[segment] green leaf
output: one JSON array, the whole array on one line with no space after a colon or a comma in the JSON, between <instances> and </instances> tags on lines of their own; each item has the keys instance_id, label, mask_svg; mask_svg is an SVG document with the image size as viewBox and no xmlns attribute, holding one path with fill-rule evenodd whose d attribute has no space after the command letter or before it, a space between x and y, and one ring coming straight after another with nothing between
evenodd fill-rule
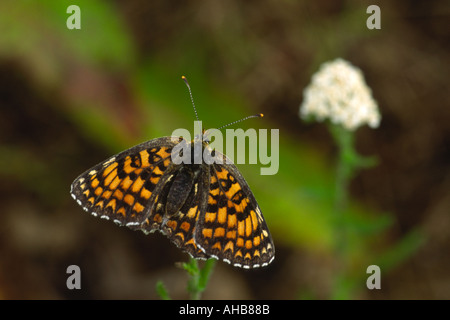
<instances>
[{"instance_id":1,"label":"green leaf","mask_svg":"<svg viewBox=\"0 0 450 320\"><path fill-rule=\"evenodd\" d=\"M158 281L156 284L156 291L159 296L162 300L171 300L171 299L165 286L162 281Z\"/></svg>"},{"instance_id":2,"label":"green leaf","mask_svg":"<svg viewBox=\"0 0 450 320\"><path fill-rule=\"evenodd\" d=\"M205 290L210 277L214 268L216 261L215 259L208 259L205 263L204 267L200 270L199 282L198 283L200 290L203 291Z\"/></svg>"},{"instance_id":3,"label":"green leaf","mask_svg":"<svg viewBox=\"0 0 450 320\"><path fill-rule=\"evenodd\" d=\"M401 239L392 247L382 255L379 260L379 264L380 268L389 270L395 267L410 257L414 253L415 253L420 246L425 242L425 237L421 232L417 230L411 231Z\"/></svg>"},{"instance_id":4,"label":"green leaf","mask_svg":"<svg viewBox=\"0 0 450 320\"><path fill-rule=\"evenodd\" d=\"M211 259L207 260L202 268L199 267L196 259L190 257L190 262L182 264L183 269L187 271L189 275L189 278L187 286L187 290L190 295L192 300L199 300L203 291L205 290L211 274L213 270L215 264L215 260Z\"/></svg>"},{"instance_id":5,"label":"green leaf","mask_svg":"<svg viewBox=\"0 0 450 320\"><path fill-rule=\"evenodd\" d=\"M193 258L192 257L188 263L182 263L182 265L183 269L187 271L189 274L189 275L193 276L197 275L199 271L198 266L197 260Z\"/></svg>"}]
</instances>

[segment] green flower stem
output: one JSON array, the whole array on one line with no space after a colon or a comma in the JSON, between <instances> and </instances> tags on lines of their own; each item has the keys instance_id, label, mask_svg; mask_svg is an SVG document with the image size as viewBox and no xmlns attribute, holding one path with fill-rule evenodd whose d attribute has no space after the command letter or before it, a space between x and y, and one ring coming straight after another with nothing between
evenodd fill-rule
<instances>
[{"instance_id":1,"label":"green flower stem","mask_svg":"<svg viewBox=\"0 0 450 320\"><path fill-rule=\"evenodd\" d=\"M330 130L337 145L338 149L338 157L336 167L336 177L334 205L335 221L334 226L335 248L335 252L337 263L337 269L335 281L331 295L332 299L346 299L350 298L350 291L345 284L348 282L347 268L348 270L348 235L347 226L345 222L345 215L348 204L349 186L351 177L354 170L354 162L351 160L354 159L353 138L353 132L346 130L342 127L337 125L331 125Z\"/></svg>"},{"instance_id":2,"label":"green flower stem","mask_svg":"<svg viewBox=\"0 0 450 320\"><path fill-rule=\"evenodd\" d=\"M335 252L338 263L338 268L336 277L336 281L332 295L333 298L344 299L350 298L352 287L350 284L352 279L348 278L347 272L349 265L349 245L348 230L345 215L348 207L349 197L349 186L352 178L358 169L371 167L377 164L377 159L373 157L364 157L359 155L356 151L354 145L354 131L348 130L338 125L330 125L329 129L337 145L339 151L336 167L336 179L334 205L335 219L334 227L335 247Z\"/></svg>"},{"instance_id":3,"label":"green flower stem","mask_svg":"<svg viewBox=\"0 0 450 320\"><path fill-rule=\"evenodd\" d=\"M182 268L188 272L189 278L187 287L187 291L188 291L192 300L199 300L208 283L210 277L214 268L216 261L215 259L210 259L205 262L203 268L200 268L196 259L190 258L189 262L180 264ZM158 281L156 284L156 289L157 293L161 299L165 300L169 300L171 299L162 281Z\"/></svg>"},{"instance_id":4,"label":"green flower stem","mask_svg":"<svg viewBox=\"0 0 450 320\"><path fill-rule=\"evenodd\" d=\"M188 272L189 276L188 285L187 289L189 293L192 300L199 300L203 291L205 290L209 280L211 274L214 268L216 261L215 259L211 259L207 260L202 269L198 265L198 261L192 257L188 263L183 263L183 268Z\"/></svg>"},{"instance_id":5,"label":"green flower stem","mask_svg":"<svg viewBox=\"0 0 450 320\"><path fill-rule=\"evenodd\" d=\"M376 157L365 157L358 154L355 149L354 144L354 131L348 130L339 125L330 125L329 129L338 147L339 151L336 176L336 182L335 205L334 209L338 214L342 214L346 209L348 201L348 193L350 180L358 169L374 167L378 162Z\"/></svg>"},{"instance_id":6,"label":"green flower stem","mask_svg":"<svg viewBox=\"0 0 450 320\"><path fill-rule=\"evenodd\" d=\"M330 125L330 131L337 144L339 153L337 162L334 207L336 221L335 222L335 238L336 250L338 254L345 254L347 246L346 241L346 230L344 220L344 216L348 203L348 193L350 180L355 169L353 160L356 154L353 147L354 138L352 130L351 132L338 125Z\"/></svg>"}]
</instances>

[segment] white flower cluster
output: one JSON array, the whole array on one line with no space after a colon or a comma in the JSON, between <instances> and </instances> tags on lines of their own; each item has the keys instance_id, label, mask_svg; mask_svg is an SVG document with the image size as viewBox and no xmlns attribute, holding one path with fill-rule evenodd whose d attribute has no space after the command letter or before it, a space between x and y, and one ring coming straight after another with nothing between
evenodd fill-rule
<instances>
[{"instance_id":1,"label":"white flower cluster","mask_svg":"<svg viewBox=\"0 0 450 320\"><path fill-rule=\"evenodd\" d=\"M342 59L339 58L331 62L324 63L318 72L313 75L311 83L304 89L304 100L300 108L300 117L305 118L314 117L321 121L328 118L332 123L341 125L348 130L354 130L360 126L367 123L370 127L375 128L379 126L381 117L376 102L372 97L371 90L366 84L361 70Z\"/></svg>"}]
</instances>

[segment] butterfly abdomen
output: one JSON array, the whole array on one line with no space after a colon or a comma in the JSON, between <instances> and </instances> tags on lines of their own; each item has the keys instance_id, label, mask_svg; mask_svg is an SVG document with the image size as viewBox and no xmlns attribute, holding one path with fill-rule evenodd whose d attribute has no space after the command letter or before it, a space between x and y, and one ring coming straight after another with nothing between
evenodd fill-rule
<instances>
[{"instance_id":1,"label":"butterfly abdomen","mask_svg":"<svg viewBox=\"0 0 450 320\"><path fill-rule=\"evenodd\" d=\"M186 201L196 180L196 178L199 174L200 170L200 165L187 165L185 166L181 166L177 173L174 174L175 176L171 186L167 197L166 212L167 216L172 216L178 212Z\"/></svg>"}]
</instances>

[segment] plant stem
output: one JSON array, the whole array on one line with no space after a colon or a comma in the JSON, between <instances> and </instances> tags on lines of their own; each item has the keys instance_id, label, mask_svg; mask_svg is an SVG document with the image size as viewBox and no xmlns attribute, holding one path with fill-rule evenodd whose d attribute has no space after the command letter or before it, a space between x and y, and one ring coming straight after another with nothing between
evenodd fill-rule
<instances>
[{"instance_id":1,"label":"plant stem","mask_svg":"<svg viewBox=\"0 0 450 320\"><path fill-rule=\"evenodd\" d=\"M347 273L349 263L348 258L349 244L346 214L348 203L350 180L356 167L356 163L355 159L358 157L353 146L354 141L353 132L347 130L340 126L334 125L330 125L330 130L337 145L338 149L338 157L336 167L336 177L334 205L335 221L334 226L335 248L335 252L337 263L337 271L332 293L332 298L337 299L346 299L350 298L351 290L347 285L349 281Z\"/></svg>"},{"instance_id":2,"label":"plant stem","mask_svg":"<svg viewBox=\"0 0 450 320\"><path fill-rule=\"evenodd\" d=\"M355 163L356 153L353 146L353 132L345 129L340 126L331 125L330 130L337 144L339 151L336 168L336 179L335 190L334 209L336 221L335 226L336 248L337 253L341 255L346 253L347 248L347 239L345 222L345 211L347 210L348 200L348 191L351 177L355 169Z\"/></svg>"},{"instance_id":3,"label":"plant stem","mask_svg":"<svg viewBox=\"0 0 450 320\"><path fill-rule=\"evenodd\" d=\"M335 253L338 266L335 283L332 294L332 298L343 299L350 299L354 281L349 277L348 270L350 266L350 246L349 221L346 215L349 199L349 191L350 181L357 169L372 167L378 163L376 157L365 157L358 154L355 149L354 142L354 131L348 130L341 126L330 124L329 129L337 145L339 151L336 167L336 179L334 205L335 221L334 226L335 248Z\"/></svg>"},{"instance_id":4,"label":"plant stem","mask_svg":"<svg viewBox=\"0 0 450 320\"><path fill-rule=\"evenodd\" d=\"M207 260L202 269L198 265L198 261L191 257L189 262L183 264L183 268L188 272L190 278L188 281L188 285L187 289L190 294L191 300L199 300L203 291L205 290L215 265L215 259L211 259Z\"/></svg>"}]
</instances>

